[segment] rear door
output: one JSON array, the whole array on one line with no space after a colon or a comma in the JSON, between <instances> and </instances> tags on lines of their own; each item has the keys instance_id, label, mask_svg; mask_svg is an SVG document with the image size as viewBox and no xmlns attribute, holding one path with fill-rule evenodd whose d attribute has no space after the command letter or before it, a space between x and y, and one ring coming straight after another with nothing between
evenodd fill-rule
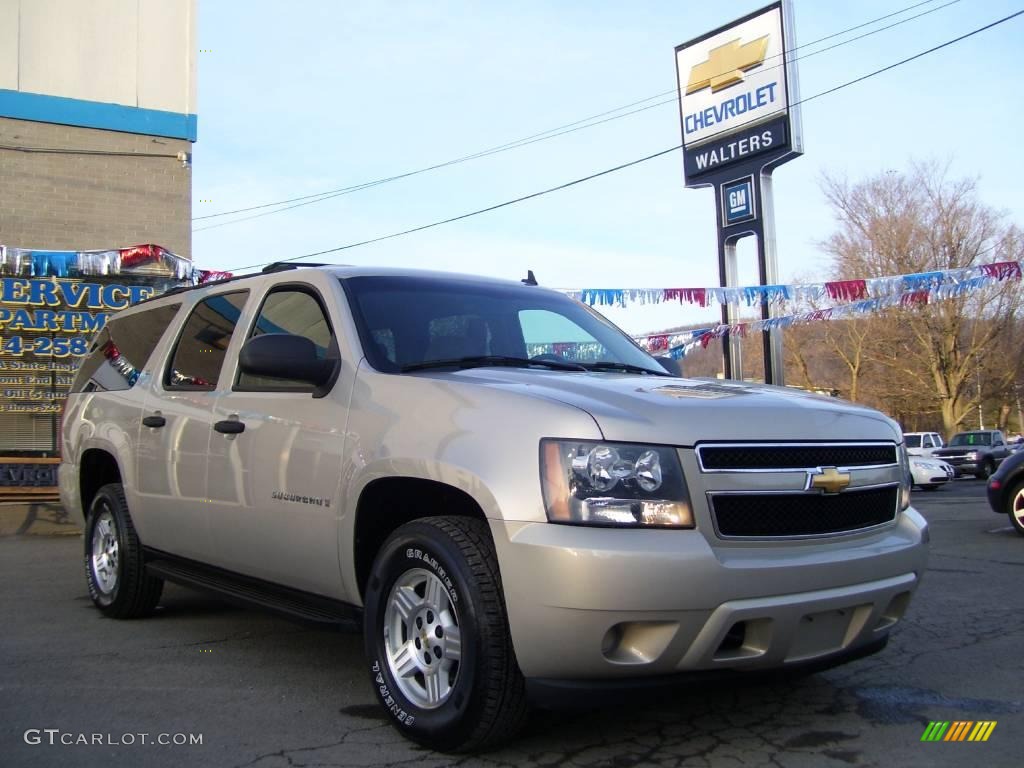
<instances>
[{"instance_id":1,"label":"rear door","mask_svg":"<svg viewBox=\"0 0 1024 768\"><path fill-rule=\"evenodd\" d=\"M161 365L155 369L144 402L137 460L137 493L147 519L146 545L171 553L206 562L213 558L213 548L207 522L207 457L214 420L213 411L227 348L246 302L248 290L234 290L207 296L193 306Z\"/></svg>"},{"instance_id":2,"label":"rear door","mask_svg":"<svg viewBox=\"0 0 1024 768\"><path fill-rule=\"evenodd\" d=\"M342 359L336 332L340 319L331 311L330 293L324 279L273 285L261 299L245 332L247 338L266 333L288 333L312 339L320 357L341 360L342 373L327 394L316 397L312 387L300 382L250 376L232 367L230 384L222 388L215 405L215 421L237 423L239 432L213 433L209 451L209 499L210 527L219 567L329 597L342 597L338 534L342 458L355 361Z\"/></svg>"},{"instance_id":3,"label":"rear door","mask_svg":"<svg viewBox=\"0 0 1024 768\"><path fill-rule=\"evenodd\" d=\"M135 460L139 449L138 442L145 398L152 379L153 357L158 357L161 339L180 310L181 302L153 306L111 318L99 333L78 370L66 406L62 454L65 462L79 459L76 452L98 441L115 450L119 461L124 489L136 528L143 541L149 542L149 510L139 502ZM94 397L92 393L103 393L103 397Z\"/></svg>"}]
</instances>

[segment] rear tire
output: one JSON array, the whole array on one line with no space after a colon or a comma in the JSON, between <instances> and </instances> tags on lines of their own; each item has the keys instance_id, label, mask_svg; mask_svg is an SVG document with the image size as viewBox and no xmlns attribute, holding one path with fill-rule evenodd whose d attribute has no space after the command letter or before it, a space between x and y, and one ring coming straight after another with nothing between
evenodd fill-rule
<instances>
[{"instance_id":1,"label":"rear tire","mask_svg":"<svg viewBox=\"0 0 1024 768\"><path fill-rule=\"evenodd\" d=\"M389 537L377 555L368 580L365 597L364 638L374 690L394 725L405 737L437 751L462 752L493 747L515 734L525 721L527 710L524 681L516 661L509 632L503 589L491 534L483 521L465 517L446 516L416 520L400 527Z\"/></svg>"},{"instance_id":2,"label":"rear tire","mask_svg":"<svg viewBox=\"0 0 1024 768\"><path fill-rule=\"evenodd\" d=\"M1016 484L1011 490L1007 497L1007 512L1012 524L1019 534L1024 535L1024 480Z\"/></svg>"},{"instance_id":3,"label":"rear tire","mask_svg":"<svg viewBox=\"0 0 1024 768\"><path fill-rule=\"evenodd\" d=\"M142 617L151 614L158 603L162 592L163 580L148 574L145 569L142 547L134 528L121 484L109 484L101 487L90 505L85 531L85 550L84 563L89 592L94 605L107 616L122 619Z\"/></svg>"}]
</instances>

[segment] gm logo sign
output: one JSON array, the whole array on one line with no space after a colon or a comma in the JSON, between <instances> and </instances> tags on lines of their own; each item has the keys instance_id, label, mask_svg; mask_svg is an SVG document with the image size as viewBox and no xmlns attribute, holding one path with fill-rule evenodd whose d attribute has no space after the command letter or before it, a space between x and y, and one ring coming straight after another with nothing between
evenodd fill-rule
<instances>
[{"instance_id":1,"label":"gm logo sign","mask_svg":"<svg viewBox=\"0 0 1024 768\"><path fill-rule=\"evenodd\" d=\"M726 227L756 218L753 176L749 176L722 184L721 189L723 219L722 226Z\"/></svg>"}]
</instances>

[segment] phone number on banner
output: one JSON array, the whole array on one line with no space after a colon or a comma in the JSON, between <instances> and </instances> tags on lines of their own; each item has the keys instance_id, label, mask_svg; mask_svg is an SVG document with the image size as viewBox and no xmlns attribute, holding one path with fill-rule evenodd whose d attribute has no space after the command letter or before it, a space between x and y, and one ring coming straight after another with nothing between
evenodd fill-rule
<instances>
[{"instance_id":1,"label":"phone number on banner","mask_svg":"<svg viewBox=\"0 0 1024 768\"><path fill-rule=\"evenodd\" d=\"M87 355L90 347L91 337L79 335L75 336L64 336L42 337L27 339L20 336L14 336L0 340L0 353L17 357L25 353L62 358L71 356L80 357Z\"/></svg>"}]
</instances>

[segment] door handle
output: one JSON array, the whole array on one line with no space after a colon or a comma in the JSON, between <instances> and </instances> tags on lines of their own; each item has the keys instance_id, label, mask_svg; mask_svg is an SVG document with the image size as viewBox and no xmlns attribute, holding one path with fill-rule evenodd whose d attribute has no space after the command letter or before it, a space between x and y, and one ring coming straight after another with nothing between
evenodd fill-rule
<instances>
[{"instance_id":1,"label":"door handle","mask_svg":"<svg viewBox=\"0 0 1024 768\"><path fill-rule=\"evenodd\" d=\"M161 415L151 415L143 418L142 423L144 426L152 428L159 428L165 426L167 420Z\"/></svg>"},{"instance_id":2,"label":"door handle","mask_svg":"<svg viewBox=\"0 0 1024 768\"><path fill-rule=\"evenodd\" d=\"M245 424L237 420L222 420L217 422L213 426L214 430L224 434L238 434L244 432L245 428Z\"/></svg>"}]
</instances>

